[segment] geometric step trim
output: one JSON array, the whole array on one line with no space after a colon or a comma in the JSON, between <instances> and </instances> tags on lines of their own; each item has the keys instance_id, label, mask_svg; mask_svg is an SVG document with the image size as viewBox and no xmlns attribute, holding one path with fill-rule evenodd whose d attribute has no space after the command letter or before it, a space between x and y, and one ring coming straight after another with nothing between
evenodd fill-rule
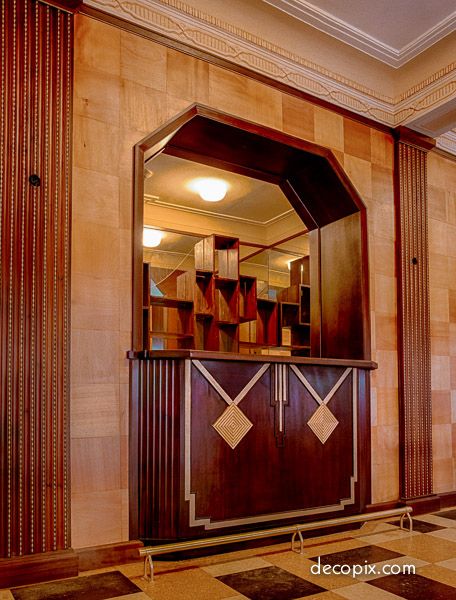
<instances>
[{"instance_id":1,"label":"geometric step trim","mask_svg":"<svg viewBox=\"0 0 456 600\"><path fill-rule=\"evenodd\" d=\"M339 423L326 404L321 404L312 416L307 423L310 428L323 445L331 435Z\"/></svg>"},{"instance_id":2,"label":"geometric step trim","mask_svg":"<svg viewBox=\"0 0 456 600\"><path fill-rule=\"evenodd\" d=\"M231 403L213 425L214 428L230 447L234 449L247 433L253 426L251 422L245 415L237 405Z\"/></svg>"}]
</instances>

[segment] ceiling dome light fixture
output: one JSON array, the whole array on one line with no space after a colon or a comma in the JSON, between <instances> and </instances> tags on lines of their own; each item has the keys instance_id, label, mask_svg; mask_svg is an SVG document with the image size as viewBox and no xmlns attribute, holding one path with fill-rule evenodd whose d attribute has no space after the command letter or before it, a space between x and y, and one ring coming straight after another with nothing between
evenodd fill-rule
<instances>
[{"instance_id":1,"label":"ceiling dome light fixture","mask_svg":"<svg viewBox=\"0 0 456 600\"><path fill-rule=\"evenodd\" d=\"M204 200L210 202L217 202L223 200L229 188L229 184L225 181L221 179L210 177L212 178L197 178L191 182L189 187L198 194Z\"/></svg>"},{"instance_id":2,"label":"ceiling dome light fixture","mask_svg":"<svg viewBox=\"0 0 456 600\"><path fill-rule=\"evenodd\" d=\"M143 247L149 248L153 248L159 246L164 236L164 232L154 229L149 228L144 226L143 231Z\"/></svg>"}]
</instances>

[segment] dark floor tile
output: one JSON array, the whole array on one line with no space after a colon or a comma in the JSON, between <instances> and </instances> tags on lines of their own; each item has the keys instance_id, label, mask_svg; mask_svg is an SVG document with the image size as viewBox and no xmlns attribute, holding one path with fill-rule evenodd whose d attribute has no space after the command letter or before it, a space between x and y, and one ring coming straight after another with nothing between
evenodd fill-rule
<instances>
[{"instance_id":1,"label":"dark floor tile","mask_svg":"<svg viewBox=\"0 0 456 600\"><path fill-rule=\"evenodd\" d=\"M427 533L443 529L445 529L444 527L423 521L418 520L420 519L413 518L413 531L423 533ZM392 525L400 526L399 520L391 523ZM405 521L405 526L408 531L408 525Z\"/></svg>"},{"instance_id":2,"label":"dark floor tile","mask_svg":"<svg viewBox=\"0 0 456 600\"><path fill-rule=\"evenodd\" d=\"M326 590L287 571L275 566L256 569L217 577L217 579L252 600L291 600L326 591Z\"/></svg>"},{"instance_id":3,"label":"dark floor tile","mask_svg":"<svg viewBox=\"0 0 456 600\"><path fill-rule=\"evenodd\" d=\"M355 564L359 565L372 564L393 559L404 555L381 547L371 545L325 555L311 557L310 560L317 561L319 557L321 564L326 565L344 565L346 564L351 566Z\"/></svg>"},{"instance_id":4,"label":"dark floor tile","mask_svg":"<svg viewBox=\"0 0 456 600\"><path fill-rule=\"evenodd\" d=\"M140 592L139 588L119 571L105 573L42 584L12 589L13 597L17 600L106 600L104 599Z\"/></svg>"},{"instance_id":5,"label":"dark floor tile","mask_svg":"<svg viewBox=\"0 0 456 600\"><path fill-rule=\"evenodd\" d=\"M447 510L438 512L436 513L432 513L436 516L437 516L449 519L456 520L456 509L450 509L452 510Z\"/></svg>"},{"instance_id":6,"label":"dark floor tile","mask_svg":"<svg viewBox=\"0 0 456 600\"><path fill-rule=\"evenodd\" d=\"M439 582L420 575L409 575L402 574L398 575L391 575L377 579L369 580L369 584L386 591L397 595L409 600L454 600L456 597L456 588Z\"/></svg>"}]
</instances>

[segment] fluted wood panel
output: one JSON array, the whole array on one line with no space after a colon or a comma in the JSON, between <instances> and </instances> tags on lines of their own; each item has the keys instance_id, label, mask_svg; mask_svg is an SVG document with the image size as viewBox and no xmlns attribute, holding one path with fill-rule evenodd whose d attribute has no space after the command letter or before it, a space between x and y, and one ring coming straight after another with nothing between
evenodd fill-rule
<instances>
[{"instance_id":1,"label":"fluted wood panel","mask_svg":"<svg viewBox=\"0 0 456 600\"><path fill-rule=\"evenodd\" d=\"M1 0L0 178L0 256L1 268L0 291L1 402L0 423L0 463L1 467L0 506L0 557L8 557L68 548L70 544L69 511L68 405L69 331L70 143L72 72L72 15L45 4L29 0Z\"/></svg>"},{"instance_id":2,"label":"fluted wood panel","mask_svg":"<svg viewBox=\"0 0 456 600\"><path fill-rule=\"evenodd\" d=\"M130 431L130 538L142 537L173 538L176 530L179 507L176 497L179 493L179 475L180 459L179 448L181 380L181 365L173 360L156 360L152 361L132 361L132 385Z\"/></svg>"},{"instance_id":3,"label":"fluted wood panel","mask_svg":"<svg viewBox=\"0 0 456 600\"><path fill-rule=\"evenodd\" d=\"M426 172L427 148L421 148L414 144L399 140L396 145L397 185L396 202L397 206L398 250L398 302L400 369L401 461L401 495L405 500L432 494L432 438L431 386L429 288Z\"/></svg>"}]
</instances>

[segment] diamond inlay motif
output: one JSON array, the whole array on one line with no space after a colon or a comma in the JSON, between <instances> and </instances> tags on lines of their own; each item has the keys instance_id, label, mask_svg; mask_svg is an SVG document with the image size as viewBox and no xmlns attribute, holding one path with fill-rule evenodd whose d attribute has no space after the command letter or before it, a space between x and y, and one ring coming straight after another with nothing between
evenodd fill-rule
<instances>
[{"instance_id":1,"label":"diamond inlay motif","mask_svg":"<svg viewBox=\"0 0 456 600\"><path fill-rule=\"evenodd\" d=\"M307 423L322 444L325 443L339 423L326 404L321 404L312 416Z\"/></svg>"},{"instance_id":2,"label":"diamond inlay motif","mask_svg":"<svg viewBox=\"0 0 456 600\"><path fill-rule=\"evenodd\" d=\"M226 408L226 409L213 425L213 426L219 434L228 444L233 450L244 437L253 425L251 422L239 408L236 404L232 404Z\"/></svg>"}]
</instances>

